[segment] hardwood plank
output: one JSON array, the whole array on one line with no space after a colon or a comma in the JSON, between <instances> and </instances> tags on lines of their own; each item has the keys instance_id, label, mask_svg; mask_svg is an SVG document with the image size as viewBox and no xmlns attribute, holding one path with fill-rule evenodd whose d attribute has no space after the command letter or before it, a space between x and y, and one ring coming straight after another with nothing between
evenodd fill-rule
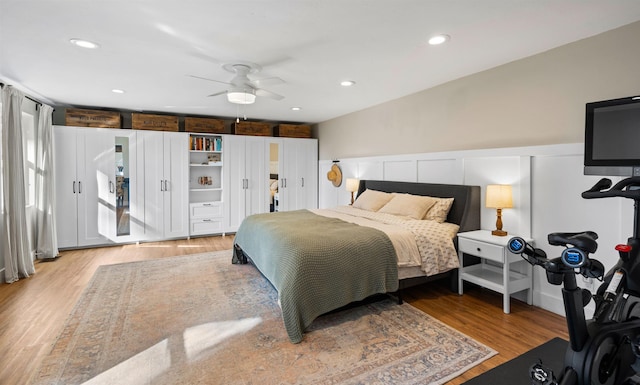
<instances>
[{"instance_id":1,"label":"hardwood plank","mask_svg":"<svg viewBox=\"0 0 640 385\"><path fill-rule=\"evenodd\" d=\"M89 249L64 251L59 259L53 262L36 262L36 275L12 284L0 284L0 356L2 360L0 367L0 384L27 384L54 343L67 318L98 266L102 265L154 259L212 251L230 249L233 244L233 236L217 236ZM447 385L457 385L518 355L556 336L568 338L564 318L512 299L512 314L503 314L501 296L485 289L475 288L460 296L450 291L446 285L432 284L406 289L403 293L405 300L414 306L475 339L497 350L500 354L447 383Z\"/></svg>"}]
</instances>

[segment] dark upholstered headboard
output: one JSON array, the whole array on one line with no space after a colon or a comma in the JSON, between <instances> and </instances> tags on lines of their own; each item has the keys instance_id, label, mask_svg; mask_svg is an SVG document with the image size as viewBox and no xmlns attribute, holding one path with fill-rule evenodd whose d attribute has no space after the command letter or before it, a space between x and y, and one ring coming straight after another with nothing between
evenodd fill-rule
<instances>
[{"instance_id":1,"label":"dark upholstered headboard","mask_svg":"<svg viewBox=\"0 0 640 385\"><path fill-rule=\"evenodd\" d=\"M410 194L445 198L454 197L453 204L447 218L447 222L458 224L460 227L459 232L476 230L480 229L480 210L481 212L480 199L481 191L479 186L420 183L390 181L361 180L358 192L358 196L367 189L388 192L408 193Z\"/></svg>"}]
</instances>

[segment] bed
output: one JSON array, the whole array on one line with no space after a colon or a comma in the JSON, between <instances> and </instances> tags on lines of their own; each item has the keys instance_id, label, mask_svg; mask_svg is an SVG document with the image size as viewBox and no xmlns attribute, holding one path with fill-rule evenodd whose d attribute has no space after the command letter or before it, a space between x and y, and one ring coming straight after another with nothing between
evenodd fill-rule
<instances>
[{"instance_id":1,"label":"bed","mask_svg":"<svg viewBox=\"0 0 640 385\"><path fill-rule=\"evenodd\" d=\"M456 233L478 229L480 224L480 188L476 186L361 180L357 199L353 207L346 206L327 210L301 210L253 215L245 218L234 238L233 263L252 263L276 289L286 331L292 343L302 342L304 330L317 316L379 293L394 293L403 288L438 279L447 278L457 283ZM404 198L430 207L423 213L396 215L393 209ZM452 202L446 215L438 220L423 220L435 205L446 201ZM423 251L436 256L438 268L430 265L425 269L424 260L416 260L413 253L417 250L424 259ZM421 231L428 227L447 235L448 241L432 240ZM367 198L373 196L382 199L383 194L388 201L372 208L366 205L381 203ZM415 239L412 247L407 237Z\"/></svg>"}]
</instances>

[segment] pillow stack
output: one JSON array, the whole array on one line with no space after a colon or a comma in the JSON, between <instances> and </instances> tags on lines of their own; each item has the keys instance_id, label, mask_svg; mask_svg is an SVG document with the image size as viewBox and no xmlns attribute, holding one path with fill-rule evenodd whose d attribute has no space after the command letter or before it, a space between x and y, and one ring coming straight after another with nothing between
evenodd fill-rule
<instances>
[{"instance_id":1,"label":"pillow stack","mask_svg":"<svg viewBox=\"0 0 640 385\"><path fill-rule=\"evenodd\" d=\"M420 220L433 220L439 223L445 222L453 202L454 198L444 198L416 195L401 193L389 193L367 189L363 193L359 195L352 207L365 210L395 215L408 218Z\"/></svg>"}]
</instances>

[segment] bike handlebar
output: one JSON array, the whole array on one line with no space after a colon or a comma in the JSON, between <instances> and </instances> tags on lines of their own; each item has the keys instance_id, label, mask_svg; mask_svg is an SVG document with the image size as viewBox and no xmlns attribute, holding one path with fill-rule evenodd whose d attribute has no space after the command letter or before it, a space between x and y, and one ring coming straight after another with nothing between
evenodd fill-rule
<instances>
[{"instance_id":1,"label":"bike handlebar","mask_svg":"<svg viewBox=\"0 0 640 385\"><path fill-rule=\"evenodd\" d=\"M630 177L622 180L617 183L611 188L612 183L610 179L606 178L601 179L591 188L580 195L586 199L594 199L612 197L622 197L636 200L640 200L640 177Z\"/></svg>"},{"instance_id":2,"label":"bike handlebar","mask_svg":"<svg viewBox=\"0 0 640 385\"><path fill-rule=\"evenodd\" d=\"M587 255L597 249L597 234L590 231L576 233L553 233L548 236L550 244L566 246L560 257L551 260L547 259L546 253L542 249L535 248L526 242L523 238L517 237L512 238L507 242L507 247L510 252L523 256L530 264L542 266L549 273L554 274L572 271L575 269L580 269L580 274L586 277L600 279L604 274L604 267L601 262L589 258ZM554 284L560 284L559 277L548 276L548 280Z\"/></svg>"}]
</instances>

